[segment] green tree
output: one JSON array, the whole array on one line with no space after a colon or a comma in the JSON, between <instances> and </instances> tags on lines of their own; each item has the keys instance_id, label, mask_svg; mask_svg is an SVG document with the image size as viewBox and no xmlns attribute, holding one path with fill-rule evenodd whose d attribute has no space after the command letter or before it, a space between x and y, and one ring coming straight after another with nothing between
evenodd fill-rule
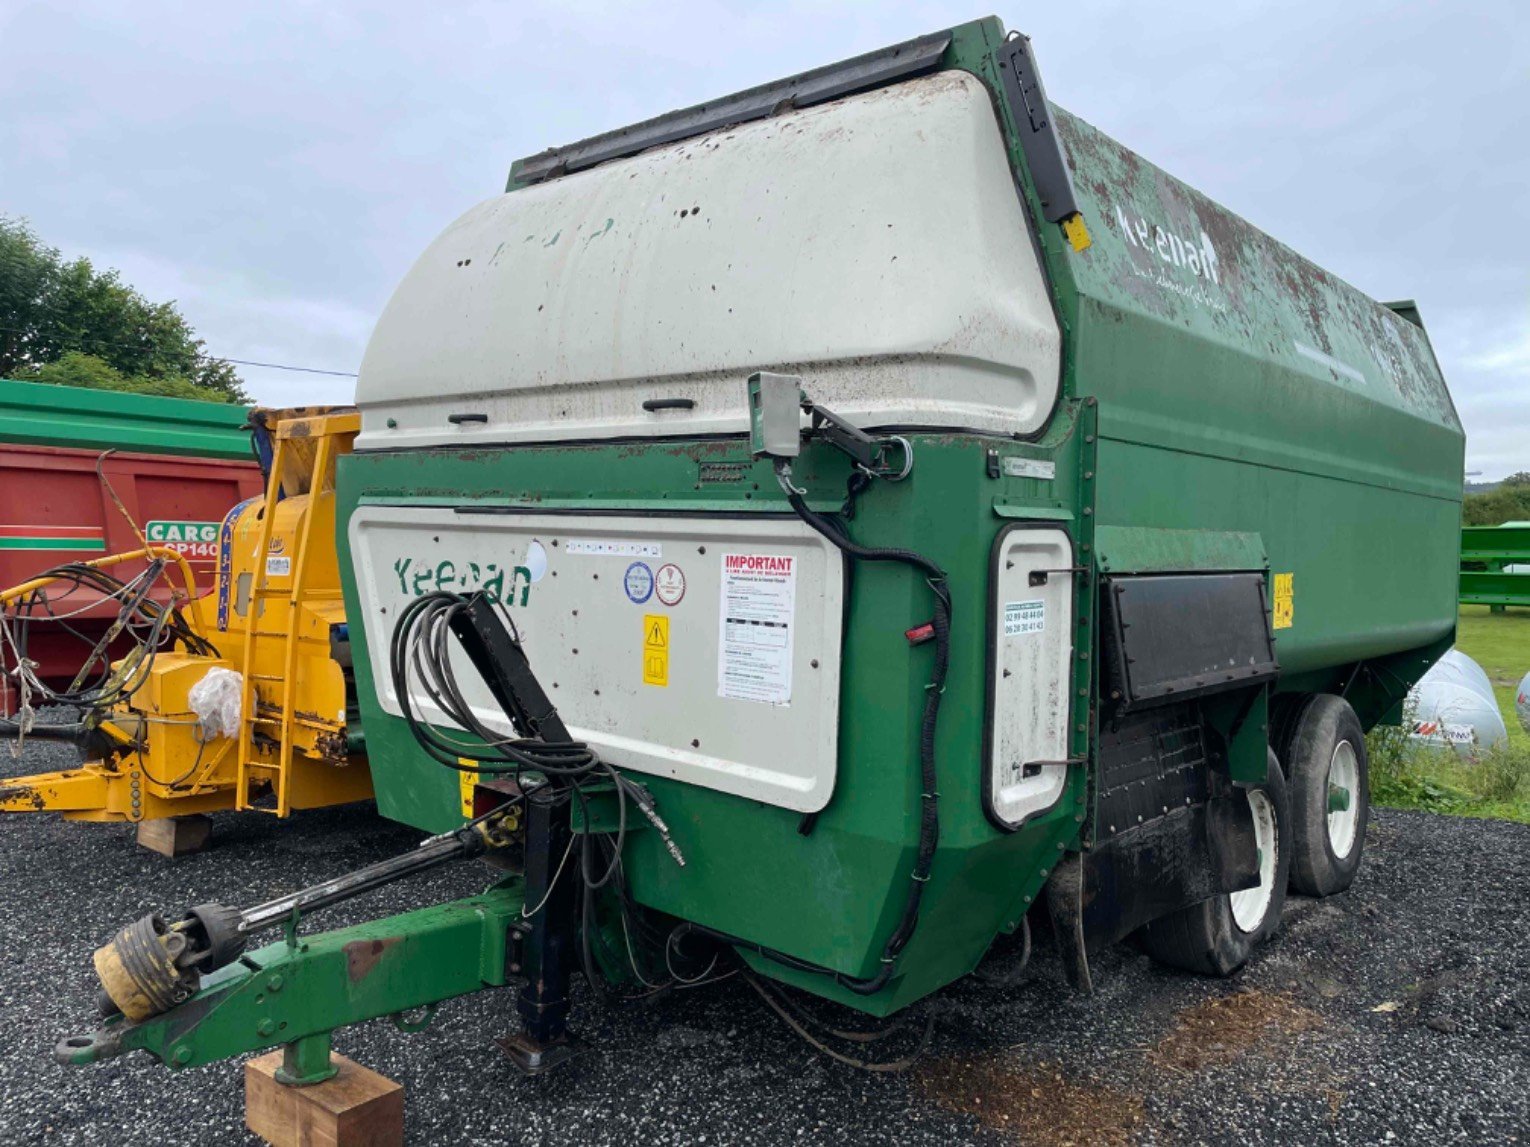
<instances>
[{"instance_id":1,"label":"green tree","mask_svg":"<svg viewBox=\"0 0 1530 1147\"><path fill-rule=\"evenodd\" d=\"M1490 491L1465 495L1463 506L1463 520L1466 525L1499 525L1509 521L1530 520L1530 473L1521 472L1505 479L1498 487Z\"/></svg>"},{"instance_id":2,"label":"green tree","mask_svg":"<svg viewBox=\"0 0 1530 1147\"><path fill-rule=\"evenodd\" d=\"M58 377L43 378L41 372L71 353L93 359L115 371L114 385L104 386L105 374L77 360L65 373L98 380L93 385L151 393L173 393L224 402L250 402L235 368L211 356L173 303L153 303L123 281L116 270L99 271L84 257L66 262L57 249L44 245L25 221L0 215L0 377L30 377L45 381L62 381Z\"/></svg>"},{"instance_id":3,"label":"green tree","mask_svg":"<svg viewBox=\"0 0 1530 1147\"><path fill-rule=\"evenodd\" d=\"M99 357L78 351L68 351L57 360L39 367L26 367L14 373L19 380L58 385L218 402L231 402L231 397L223 392L200 386L180 377L127 376Z\"/></svg>"}]
</instances>

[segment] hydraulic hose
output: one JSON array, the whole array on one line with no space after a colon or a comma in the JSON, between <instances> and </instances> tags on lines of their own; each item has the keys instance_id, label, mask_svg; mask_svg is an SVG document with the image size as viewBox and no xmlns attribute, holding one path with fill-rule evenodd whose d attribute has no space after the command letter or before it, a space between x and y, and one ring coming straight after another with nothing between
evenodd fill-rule
<instances>
[{"instance_id":1,"label":"hydraulic hose","mask_svg":"<svg viewBox=\"0 0 1530 1147\"><path fill-rule=\"evenodd\" d=\"M800 518L849 557L858 561L893 562L909 566L924 575L935 604L931 623L935 645L934 659L921 722L920 741L921 814L918 849L905 905L899 923L886 942L877 974L865 979L836 974L836 981L856 994L870 995L880 990L890 979L897 958L917 926L923 891L928 881L939 838L938 797L935 752L937 722L949 664L951 601L944 569L915 550L863 546L851 540L838 524L812 510L801 495L783 480L788 502Z\"/></svg>"}]
</instances>

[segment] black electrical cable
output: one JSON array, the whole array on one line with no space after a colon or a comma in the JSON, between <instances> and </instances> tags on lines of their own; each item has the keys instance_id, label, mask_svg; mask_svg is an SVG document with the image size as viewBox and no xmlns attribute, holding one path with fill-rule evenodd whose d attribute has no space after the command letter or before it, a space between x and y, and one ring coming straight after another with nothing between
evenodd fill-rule
<instances>
[{"instance_id":1,"label":"black electrical cable","mask_svg":"<svg viewBox=\"0 0 1530 1147\"><path fill-rule=\"evenodd\" d=\"M789 993L783 990L778 992L780 1000L804 1023L840 1040L866 1045L878 1043L908 1030L914 1021L915 1013L911 1010L906 1010L896 1019L872 1030L851 1030L836 1028L821 1018L812 1014L803 1004L793 999Z\"/></svg>"},{"instance_id":2,"label":"black electrical cable","mask_svg":"<svg viewBox=\"0 0 1530 1147\"><path fill-rule=\"evenodd\" d=\"M582 784L598 776L615 784L622 822L612 860L600 882L592 881L588 839L581 851L581 869L587 899L619 871L625 827L626 780L580 742L551 743L526 736L507 741L479 721L462 692L450 664L448 637L452 617L467 606L468 598L441 590L414 600L397 620L390 648L390 677L403 717L417 743L433 759L453 770L504 773L537 772L572 787L584 807ZM770 959L819 974L832 974L841 985L858 994L872 995L889 983L896 960L914 932L939 837L935 741L939 711L949 664L951 603L945 570L914 550L862 546L851 539L843 524L814 513L800 494L789 492L787 501L802 520L854 560L905 564L923 574L934 600L933 630L935 653L920 730L921 815L918 848L903 913L884 946L878 972L870 978L852 977L800 961L779 952L694 926L694 930L725 942L750 947ZM479 747L443 736L417 715L410 690L410 670L438 711L484 744ZM847 492L846 517L867 483L850 483ZM587 939L581 951L587 977L594 973ZM535 727L528 714L510 714L519 729Z\"/></svg>"},{"instance_id":3,"label":"black electrical cable","mask_svg":"<svg viewBox=\"0 0 1530 1147\"><path fill-rule=\"evenodd\" d=\"M398 618L390 648L390 677L403 716L415 740L431 758L456 771L518 774L529 770L562 782L589 779L597 772L611 778L615 773L581 742L551 742L529 737L505 738L478 720L458 683L449 658L450 621L454 615L467 607L468 598L440 591L414 600ZM414 677L436 707L451 721L483 744L477 745L444 736L419 716L410 690L411 666ZM522 729L530 727L533 715L516 714ZM625 795L625 787L618 781L618 791Z\"/></svg>"},{"instance_id":4,"label":"black electrical cable","mask_svg":"<svg viewBox=\"0 0 1530 1147\"><path fill-rule=\"evenodd\" d=\"M923 1031L915 1047L903 1056L895 1060L878 1062L852 1057L836 1051L814 1036L803 1023L793 1016L783 1002L786 998L746 971L744 979L791 1030L812 1047L836 1061L861 1070L877 1073L900 1073L911 1068L927 1048L933 1035L935 1015L932 1010L927 1012ZM892 1030L901 1030L905 1025L897 1024L885 1034L892 1034ZM882 1038L879 1032L875 1038Z\"/></svg>"},{"instance_id":5,"label":"black electrical cable","mask_svg":"<svg viewBox=\"0 0 1530 1147\"><path fill-rule=\"evenodd\" d=\"M198 748L192 765L179 776L171 780L164 780L154 776L146 763L142 753L143 745L140 741L134 749L138 767L148 780L168 790L174 790L183 785L200 767L207 743L198 736L196 740Z\"/></svg>"},{"instance_id":6,"label":"black electrical cable","mask_svg":"<svg viewBox=\"0 0 1530 1147\"><path fill-rule=\"evenodd\" d=\"M652 991L631 995L609 992L603 984L595 953L598 929L596 892L612 889L627 946L634 929L651 948L659 943L630 896L621 864L629 820L628 799L664 835L667 848L683 863L646 790L577 742L549 742L530 734L556 713L535 714L525 711L522 699L512 693L502 700L516 738L507 739L478 719L457 678L450 659L453 620L472 605L474 598L440 591L413 601L397 619L389 648L389 672L402 714L414 738L429 757L454 770L510 775L519 781L523 774L535 774L570 792L588 826L590 820L589 785L609 785L617 799L617 824L613 833L582 832L579 868L581 877L578 958L598 1000L630 1003L677 985L675 979L655 986L639 967L635 953L626 953L637 979ZM416 688L449 723L464 731L471 740L457 738L425 721L419 711ZM513 642L520 640L514 621L501 604L499 613ZM603 872L594 871L604 858Z\"/></svg>"},{"instance_id":7,"label":"black electrical cable","mask_svg":"<svg viewBox=\"0 0 1530 1147\"><path fill-rule=\"evenodd\" d=\"M72 626L55 612L50 598L46 594L40 595L32 594L26 600L27 611L26 619L18 628L18 651L24 656L28 643L27 638L33 618L32 609L40 604L47 622L86 646L90 654L82 661L80 670L75 679L76 683L92 665L100 662L100 671L94 682L96 687L103 685L111 673L110 659L100 643Z\"/></svg>"},{"instance_id":8,"label":"black electrical cable","mask_svg":"<svg viewBox=\"0 0 1530 1147\"><path fill-rule=\"evenodd\" d=\"M627 830L629 797L652 819L652 798L580 742L550 742L533 735L505 738L479 720L462 689L450 660L453 619L470 606L471 598L442 591L412 601L397 620L390 645L390 676L402 715L415 740L431 758L452 770L512 775L518 782L524 773L538 774L557 786L569 788L588 827L590 819L588 785L609 783L617 798L617 826L614 834L581 833L579 866L581 881L579 960L596 998L604 1003L607 995L594 956L595 894L608 886L615 887L625 926L630 900L620 868ZM417 711L412 686L417 686L441 714L481 744L456 739L437 730ZM535 731L551 714L526 713L518 696L507 697L507 714L516 734ZM597 847L611 850L603 872L596 874ZM513 621L501 606L501 614L513 641L521 640Z\"/></svg>"},{"instance_id":9,"label":"black electrical cable","mask_svg":"<svg viewBox=\"0 0 1530 1147\"><path fill-rule=\"evenodd\" d=\"M193 630L178 607L155 602L149 592L167 568L164 559L156 559L128 583L100 569L84 563L67 563L44 571L38 578L51 579L18 601L3 620L11 627L9 646L22 663L27 661L33 627L46 624L78 639L89 648L71 685L56 691L32 677L27 684L47 702L100 711L129 700L148 679L156 656L163 649L178 642L193 654L216 657L217 650ZM67 622L82 611L75 596L82 591L99 594L103 601L119 601L117 616L102 636L94 641ZM135 648L113 668L109 650L112 641L125 631L134 638ZM75 608L66 612L55 607L65 599ZM92 676L92 668L99 663L100 671Z\"/></svg>"},{"instance_id":10,"label":"black electrical cable","mask_svg":"<svg viewBox=\"0 0 1530 1147\"><path fill-rule=\"evenodd\" d=\"M895 962L916 928L924 888L929 880L933 858L938 845L939 827L935 742L939 711L949 665L949 642L952 605L945 572L939 565L915 551L899 548L862 546L850 539L844 529L811 509L801 494L789 490L787 500L799 517L848 556L858 561L891 562L906 565L924 574L935 605L931 623L936 647L921 723L920 740L921 817L918 849L900 922L886 942L877 974L865 979L835 973L836 982L858 994L871 995L889 982Z\"/></svg>"},{"instance_id":11,"label":"black electrical cable","mask_svg":"<svg viewBox=\"0 0 1530 1147\"><path fill-rule=\"evenodd\" d=\"M586 879L586 884L580 900L580 950L581 962L587 982L598 1005L604 1005L606 1001L604 978L596 969L592 949L592 937L594 929L594 897ZM587 866L590 834L586 833L581 856L582 867Z\"/></svg>"},{"instance_id":12,"label":"black electrical cable","mask_svg":"<svg viewBox=\"0 0 1530 1147\"><path fill-rule=\"evenodd\" d=\"M1010 988L1021 982L1029 965L1032 948L1032 941L1030 925L1028 917L1021 917L1020 954L1013 967L1006 972L1000 973L986 969L981 963L974 971L973 975L988 986L1002 990Z\"/></svg>"}]
</instances>

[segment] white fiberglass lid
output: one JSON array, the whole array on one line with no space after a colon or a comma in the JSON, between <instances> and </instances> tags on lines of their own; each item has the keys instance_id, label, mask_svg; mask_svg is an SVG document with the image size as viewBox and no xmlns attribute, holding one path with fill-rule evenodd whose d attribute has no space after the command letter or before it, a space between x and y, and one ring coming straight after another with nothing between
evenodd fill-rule
<instances>
[{"instance_id":1,"label":"white fiberglass lid","mask_svg":"<svg viewBox=\"0 0 1530 1147\"><path fill-rule=\"evenodd\" d=\"M471 209L434 242L397 287L369 343L356 389L364 423L357 449L745 432L745 378L756 369L802 374L811 397L862 426L967 427L1003 433L1030 433L1045 423L1057 396L1060 338L988 93L974 77L954 70L715 132L498 196ZM642 406L653 399L690 400L655 411Z\"/></svg>"}]
</instances>

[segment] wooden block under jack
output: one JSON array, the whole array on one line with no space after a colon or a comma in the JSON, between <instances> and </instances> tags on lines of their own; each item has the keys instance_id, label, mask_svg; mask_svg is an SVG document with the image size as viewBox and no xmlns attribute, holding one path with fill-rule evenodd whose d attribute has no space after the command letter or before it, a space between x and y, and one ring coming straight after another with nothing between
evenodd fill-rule
<instances>
[{"instance_id":1,"label":"wooden block under jack","mask_svg":"<svg viewBox=\"0 0 1530 1147\"><path fill-rule=\"evenodd\" d=\"M139 822L137 826L137 843L142 847L171 858L200 851L207 846L210 838L211 820L206 815L196 814L179 817L147 820Z\"/></svg>"},{"instance_id":2,"label":"wooden block under jack","mask_svg":"<svg viewBox=\"0 0 1530 1147\"><path fill-rule=\"evenodd\" d=\"M279 1049L245 1063L246 1127L275 1147L391 1147L404 1144L404 1087L336 1053L330 1058L339 1073L324 1082L305 1086L291 1086L277 1082L276 1071L282 1066L284 1053Z\"/></svg>"}]
</instances>

